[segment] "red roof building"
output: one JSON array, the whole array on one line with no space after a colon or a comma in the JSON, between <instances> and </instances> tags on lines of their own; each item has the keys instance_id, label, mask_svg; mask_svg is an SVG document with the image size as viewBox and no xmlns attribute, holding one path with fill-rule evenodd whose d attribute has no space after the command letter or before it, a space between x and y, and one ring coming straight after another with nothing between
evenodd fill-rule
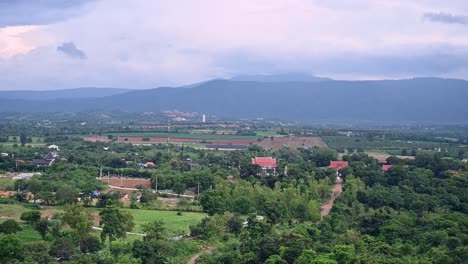
<instances>
[{"instance_id":1,"label":"red roof building","mask_svg":"<svg viewBox=\"0 0 468 264\"><path fill-rule=\"evenodd\" d=\"M265 169L269 169L276 168L277 164L275 159L271 157L255 157L257 158L252 158L252 164L261 166L261 167Z\"/></svg>"},{"instance_id":2,"label":"red roof building","mask_svg":"<svg viewBox=\"0 0 468 264\"><path fill-rule=\"evenodd\" d=\"M384 164L383 166L382 164L382 169L383 171L387 171L392 167L395 165Z\"/></svg>"},{"instance_id":3,"label":"red roof building","mask_svg":"<svg viewBox=\"0 0 468 264\"><path fill-rule=\"evenodd\" d=\"M330 161L330 165L326 168L332 168L336 170L337 171L348 166L348 161Z\"/></svg>"},{"instance_id":4,"label":"red roof building","mask_svg":"<svg viewBox=\"0 0 468 264\"><path fill-rule=\"evenodd\" d=\"M155 166L155 163L153 162L147 162L144 164L148 167L153 166Z\"/></svg>"},{"instance_id":5,"label":"red roof building","mask_svg":"<svg viewBox=\"0 0 468 264\"><path fill-rule=\"evenodd\" d=\"M256 158L252 158L252 164L257 165L259 165L262 169L263 173L268 174L273 170L273 175L276 175L276 168L277 166L276 159L275 159L271 157L254 157Z\"/></svg>"}]
</instances>

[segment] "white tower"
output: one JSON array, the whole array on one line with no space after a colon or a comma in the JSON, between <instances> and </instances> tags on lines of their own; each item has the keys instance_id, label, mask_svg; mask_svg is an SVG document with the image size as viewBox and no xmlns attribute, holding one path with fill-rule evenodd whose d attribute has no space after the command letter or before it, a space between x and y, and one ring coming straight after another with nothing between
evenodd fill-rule
<instances>
[{"instance_id":1,"label":"white tower","mask_svg":"<svg viewBox=\"0 0 468 264\"><path fill-rule=\"evenodd\" d=\"M205 123L206 123L206 116L204 113L202 116L202 122Z\"/></svg>"}]
</instances>

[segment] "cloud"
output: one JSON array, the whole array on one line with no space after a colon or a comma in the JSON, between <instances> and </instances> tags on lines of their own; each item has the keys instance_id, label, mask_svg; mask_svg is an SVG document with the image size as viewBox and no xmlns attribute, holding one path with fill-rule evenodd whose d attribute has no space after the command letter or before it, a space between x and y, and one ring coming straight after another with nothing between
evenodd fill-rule
<instances>
[{"instance_id":1,"label":"cloud","mask_svg":"<svg viewBox=\"0 0 468 264\"><path fill-rule=\"evenodd\" d=\"M460 24L467 25L468 23L468 17L466 16L459 15L455 15L448 13L438 12L440 13L435 13L427 12L429 13L424 13L423 18L432 22L444 23L451 24Z\"/></svg>"},{"instance_id":2,"label":"cloud","mask_svg":"<svg viewBox=\"0 0 468 264\"><path fill-rule=\"evenodd\" d=\"M73 42L65 42L61 45L57 47L57 51L62 52L67 55L73 58L84 59L88 58L87 57L85 53L81 50L77 48Z\"/></svg>"},{"instance_id":3,"label":"cloud","mask_svg":"<svg viewBox=\"0 0 468 264\"><path fill-rule=\"evenodd\" d=\"M63 21L78 15L81 14L86 3L94 1L95 0L76 0L72 1L66 0L43 0L39 1L19 0L12 1L8 0L0 0L0 27L10 26L31 25L43 25Z\"/></svg>"},{"instance_id":4,"label":"cloud","mask_svg":"<svg viewBox=\"0 0 468 264\"><path fill-rule=\"evenodd\" d=\"M449 1L431 0L398 1L392 0L226 0L174 0L170 1L158 0L117 0L79 1L87 4L67 6L65 0L17 1L0 1L0 89L58 89L89 86L140 88L181 85L213 78L228 78L234 75L247 74L293 72L310 72L322 76L345 76L350 79L371 78L404 78L414 76L440 76L468 79L468 27L435 26L420 19L426 10L439 10L446 14L468 14L467 0L453 0ZM14 23L18 13L2 11L3 2L37 5L48 2L47 10L60 10L70 14L48 15L44 18L27 20L25 14L19 23L40 23L40 26L14 26L1 28L2 23ZM58 8L49 3L62 3Z\"/></svg>"}]
</instances>

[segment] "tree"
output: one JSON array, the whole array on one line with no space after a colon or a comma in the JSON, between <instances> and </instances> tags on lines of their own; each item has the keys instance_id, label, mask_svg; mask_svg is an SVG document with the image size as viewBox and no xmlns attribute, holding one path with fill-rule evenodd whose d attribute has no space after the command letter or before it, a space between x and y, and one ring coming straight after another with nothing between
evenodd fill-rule
<instances>
[{"instance_id":1,"label":"tree","mask_svg":"<svg viewBox=\"0 0 468 264\"><path fill-rule=\"evenodd\" d=\"M69 225L74 231L76 236L80 238L86 237L90 233L92 229L93 223L92 218L90 214L84 210L83 206L76 204L73 205L67 204L64 209L64 213L62 217L63 222Z\"/></svg>"},{"instance_id":2,"label":"tree","mask_svg":"<svg viewBox=\"0 0 468 264\"><path fill-rule=\"evenodd\" d=\"M79 245L81 253L85 254L98 252L101 248L101 244L98 238L97 238L93 236L84 236L86 237L82 237L79 241Z\"/></svg>"},{"instance_id":3,"label":"tree","mask_svg":"<svg viewBox=\"0 0 468 264\"><path fill-rule=\"evenodd\" d=\"M22 146L24 147L27 142L27 136L24 132L20 134L20 141Z\"/></svg>"},{"instance_id":4,"label":"tree","mask_svg":"<svg viewBox=\"0 0 468 264\"><path fill-rule=\"evenodd\" d=\"M64 185L57 190L56 195L56 201L61 204L69 204L76 203L77 198L78 194L78 190L73 187L66 185Z\"/></svg>"},{"instance_id":5,"label":"tree","mask_svg":"<svg viewBox=\"0 0 468 264\"><path fill-rule=\"evenodd\" d=\"M133 221L133 217L130 213L126 212L122 212L118 209L112 206L102 210L99 215L101 219L99 224L103 229L101 233L101 239L103 243L108 236L110 245L116 238L126 238L126 233L132 230L134 225L135 225Z\"/></svg>"},{"instance_id":6,"label":"tree","mask_svg":"<svg viewBox=\"0 0 468 264\"><path fill-rule=\"evenodd\" d=\"M20 226L19 225L16 221L12 219L9 219L7 220L1 224L0 225L0 232L2 233L9 234L13 234L21 230Z\"/></svg>"},{"instance_id":7,"label":"tree","mask_svg":"<svg viewBox=\"0 0 468 264\"><path fill-rule=\"evenodd\" d=\"M30 192L34 195L34 203L36 199L37 199L36 194L40 192L42 188L42 182L40 180L33 178L28 182L28 187L27 187Z\"/></svg>"},{"instance_id":8,"label":"tree","mask_svg":"<svg viewBox=\"0 0 468 264\"><path fill-rule=\"evenodd\" d=\"M179 181L178 181L173 184L172 188L175 193L177 193L177 194L180 199L180 194L184 192L186 188L186 185L183 183Z\"/></svg>"},{"instance_id":9,"label":"tree","mask_svg":"<svg viewBox=\"0 0 468 264\"><path fill-rule=\"evenodd\" d=\"M222 214L227 209L226 198L224 193L218 190L207 190L201 195L200 199L200 203L204 211L208 213L210 215L214 215L215 213Z\"/></svg>"},{"instance_id":10,"label":"tree","mask_svg":"<svg viewBox=\"0 0 468 264\"><path fill-rule=\"evenodd\" d=\"M42 239L45 240L47 232L49 232L49 222L46 218L42 219L35 224L34 229L40 234Z\"/></svg>"},{"instance_id":11,"label":"tree","mask_svg":"<svg viewBox=\"0 0 468 264\"><path fill-rule=\"evenodd\" d=\"M33 211L26 211L21 214L20 218L21 220L33 225L37 223L41 218L41 214L40 211L36 210L31 210Z\"/></svg>"},{"instance_id":12,"label":"tree","mask_svg":"<svg viewBox=\"0 0 468 264\"><path fill-rule=\"evenodd\" d=\"M333 250L334 259L339 263L348 264L355 263L356 259L356 255L354 246L350 245L336 245Z\"/></svg>"},{"instance_id":13,"label":"tree","mask_svg":"<svg viewBox=\"0 0 468 264\"><path fill-rule=\"evenodd\" d=\"M230 218L227 223L228 231L233 234L238 235L241 233L243 226L243 221L238 214L233 214Z\"/></svg>"},{"instance_id":14,"label":"tree","mask_svg":"<svg viewBox=\"0 0 468 264\"><path fill-rule=\"evenodd\" d=\"M21 259L23 254L23 247L20 240L16 236L12 234L9 234L4 236L0 236L0 261L3 263L9 263L10 261L17 260Z\"/></svg>"},{"instance_id":15,"label":"tree","mask_svg":"<svg viewBox=\"0 0 468 264\"><path fill-rule=\"evenodd\" d=\"M164 226L164 222L161 221L161 220L158 220L148 223L142 225L142 229L143 231L146 235L144 238L145 241L152 239L156 239L161 240L159 239L164 239L165 235L166 229Z\"/></svg>"},{"instance_id":16,"label":"tree","mask_svg":"<svg viewBox=\"0 0 468 264\"><path fill-rule=\"evenodd\" d=\"M77 251L73 242L71 239L65 237L55 240L51 247L50 251L50 255L51 255L62 260L69 260L76 252Z\"/></svg>"},{"instance_id":17,"label":"tree","mask_svg":"<svg viewBox=\"0 0 468 264\"><path fill-rule=\"evenodd\" d=\"M49 245L47 242L43 241L35 241L25 244L24 246L25 260L34 261L38 262L39 263L49 263L53 261L53 258L49 256Z\"/></svg>"}]
</instances>

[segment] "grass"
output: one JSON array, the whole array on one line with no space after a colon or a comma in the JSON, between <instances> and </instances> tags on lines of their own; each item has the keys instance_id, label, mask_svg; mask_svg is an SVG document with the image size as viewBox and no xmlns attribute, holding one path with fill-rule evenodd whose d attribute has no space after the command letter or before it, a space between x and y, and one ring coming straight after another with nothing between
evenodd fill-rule
<instances>
[{"instance_id":1,"label":"grass","mask_svg":"<svg viewBox=\"0 0 468 264\"><path fill-rule=\"evenodd\" d=\"M173 211L164 211L141 209L120 209L130 213L133 215L135 223L135 227L133 231L137 233L142 231L142 225L154 221L159 220L163 221L167 230L167 236L174 236L182 234L187 234L189 231L189 226L194 225L200 222L206 215L205 213L189 212L182 212L182 215L177 215L177 212ZM97 212L101 209L93 208L88 208L86 209L92 212Z\"/></svg>"},{"instance_id":2,"label":"grass","mask_svg":"<svg viewBox=\"0 0 468 264\"><path fill-rule=\"evenodd\" d=\"M157 220L162 220L165 224L169 236L175 235L186 234L189 232L189 226L194 225L200 222L206 215L205 213L183 212L182 215L177 215L177 212L171 211L160 211L140 209L131 209L126 211L130 212L134 216L134 220L136 224L134 232L140 232L143 224L151 222Z\"/></svg>"},{"instance_id":3,"label":"grass","mask_svg":"<svg viewBox=\"0 0 468 264\"><path fill-rule=\"evenodd\" d=\"M9 218L14 219L18 221L20 217L21 213L29 209L24 208L21 204L4 204L0 205L0 216L7 219Z\"/></svg>"},{"instance_id":4,"label":"grass","mask_svg":"<svg viewBox=\"0 0 468 264\"><path fill-rule=\"evenodd\" d=\"M142 225L157 220L162 220L165 224L168 236L174 236L182 234L187 234L189 231L189 226L199 223L206 215L205 213L189 212L182 212L182 215L177 215L177 212L173 211L163 211L140 209L120 209L127 211L133 215L135 223L136 224L133 232L142 232ZM21 205L2 204L0 207L0 215L3 219L1 220L14 219L18 221L22 212L29 210ZM61 211L63 207L52 207L46 210L41 210L43 217L49 211ZM97 213L101 209L93 208L87 208L88 211Z\"/></svg>"}]
</instances>

